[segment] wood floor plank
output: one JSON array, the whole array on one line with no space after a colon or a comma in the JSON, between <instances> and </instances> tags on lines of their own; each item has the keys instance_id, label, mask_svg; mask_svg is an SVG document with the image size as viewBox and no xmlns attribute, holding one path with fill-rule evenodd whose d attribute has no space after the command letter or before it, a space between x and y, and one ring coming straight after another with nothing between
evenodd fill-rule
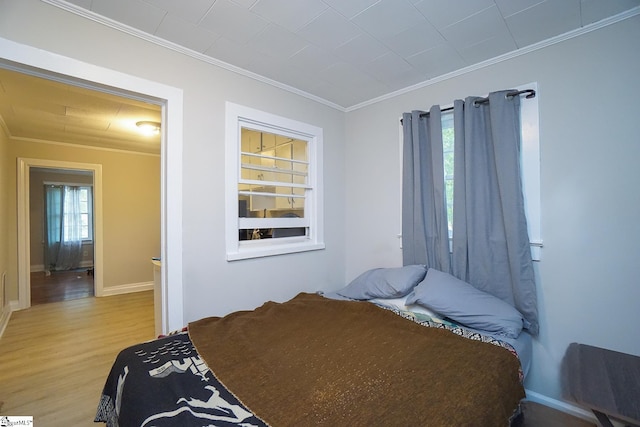
<instances>
[{"instance_id":1,"label":"wood floor plank","mask_svg":"<svg viewBox=\"0 0 640 427\"><path fill-rule=\"evenodd\" d=\"M35 425L50 426L96 426L93 421L101 390L112 364L120 350L128 346L154 338L154 328L153 291L98 298L94 297L34 306L29 309L13 313L9 323L0 342L0 414L5 415L33 415Z\"/></svg>"},{"instance_id":2,"label":"wood floor plank","mask_svg":"<svg viewBox=\"0 0 640 427\"><path fill-rule=\"evenodd\" d=\"M595 422L578 418L571 415L531 401L526 401L522 403L523 412L522 417L515 422L512 427L596 427Z\"/></svg>"},{"instance_id":3,"label":"wood floor plank","mask_svg":"<svg viewBox=\"0 0 640 427\"><path fill-rule=\"evenodd\" d=\"M36 305L94 296L94 277L86 269L82 269L65 271L52 271L48 276L44 271L36 272L32 272L30 277L31 295L31 306Z\"/></svg>"}]
</instances>

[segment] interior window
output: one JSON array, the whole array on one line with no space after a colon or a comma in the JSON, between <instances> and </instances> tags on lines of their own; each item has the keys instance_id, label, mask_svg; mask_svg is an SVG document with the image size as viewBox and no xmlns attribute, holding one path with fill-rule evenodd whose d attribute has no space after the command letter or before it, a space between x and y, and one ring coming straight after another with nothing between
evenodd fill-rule
<instances>
[{"instance_id":1,"label":"interior window","mask_svg":"<svg viewBox=\"0 0 640 427\"><path fill-rule=\"evenodd\" d=\"M319 249L324 248L322 228L322 129L313 126L234 104L227 103L227 196L226 200L227 250L227 259L232 260Z\"/></svg>"},{"instance_id":2,"label":"interior window","mask_svg":"<svg viewBox=\"0 0 640 427\"><path fill-rule=\"evenodd\" d=\"M241 131L241 174L238 187L239 218L281 218L287 220L273 225L269 228L242 228L244 220L240 219L240 240L250 240L299 236L306 236L308 227L305 222L305 206L306 192L310 189L309 180L308 141L287 137L272 133L243 127Z\"/></svg>"}]
</instances>

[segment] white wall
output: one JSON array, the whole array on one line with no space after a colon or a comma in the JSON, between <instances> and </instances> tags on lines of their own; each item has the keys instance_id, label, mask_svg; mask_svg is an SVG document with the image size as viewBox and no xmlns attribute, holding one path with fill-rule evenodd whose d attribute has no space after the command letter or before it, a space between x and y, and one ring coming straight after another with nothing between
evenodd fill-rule
<instances>
[{"instance_id":1,"label":"white wall","mask_svg":"<svg viewBox=\"0 0 640 427\"><path fill-rule=\"evenodd\" d=\"M302 291L312 291L341 285L344 280L344 192L342 184L345 180L344 153L344 113L302 97L150 43L104 26L36 0L5 0L0 3L0 37L95 65L182 89L184 108L182 199L183 211L183 269L185 322L209 315L221 315L239 309L252 308L269 299L285 300ZM252 260L229 262L225 261L224 228L224 115L225 100L322 127L324 131L325 250Z\"/></svg>"},{"instance_id":2,"label":"white wall","mask_svg":"<svg viewBox=\"0 0 640 427\"><path fill-rule=\"evenodd\" d=\"M427 109L434 104L448 105L455 99L538 81L540 119L542 234L544 245L541 262L536 266L541 332L534 344L533 366L525 385L527 389L555 399L560 399L559 365L569 342L581 342L640 355L637 326L640 322L640 290L637 265L640 236L640 200L637 187L640 182L640 126L637 103L640 93L640 57L637 46L640 41L640 17L636 16L621 22L512 59L401 95L349 113L347 119L347 250L347 279L351 279L365 269L380 265L401 265L401 255L396 235L400 232L400 220L398 119L405 110Z\"/></svg>"}]
</instances>

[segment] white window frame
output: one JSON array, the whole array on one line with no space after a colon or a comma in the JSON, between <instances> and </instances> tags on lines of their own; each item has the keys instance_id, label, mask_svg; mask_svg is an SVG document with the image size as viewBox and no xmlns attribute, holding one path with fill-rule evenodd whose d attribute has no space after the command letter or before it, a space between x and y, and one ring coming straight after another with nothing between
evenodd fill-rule
<instances>
[{"instance_id":1,"label":"white window frame","mask_svg":"<svg viewBox=\"0 0 640 427\"><path fill-rule=\"evenodd\" d=\"M88 221L88 234L87 238L83 238L83 242L93 242L93 197L92 195L93 191L93 186L84 184L79 186L80 189L86 189L87 193L87 211L86 213Z\"/></svg>"},{"instance_id":2,"label":"white window frame","mask_svg":"<svg viewBox=\"0 0 640 427\"><path fill-rule=\"evenodd\" d=\"M322 179L323 129L315 126L226 101L225 166L225 225L226 257L228 261L270 256L324 249L323 218L323 192ZM308 188L305 198L304 218L286 218L258 219L260 224L253 224L257 219L247 218L239 218L238 203L238 185L241 178L241 131L243 127L308 141ZM293 227L307 226L309 232L304 236L300 236L239 241L239 232L240 228L266 228L283 225Z\"/></svg>"},{"instance_id":3,"label":"white window frame","mask_svg":"<svg viewBox=\"0 0 640 427\"><path fill-rule=\"evenodd\" d=\"M536 261L541 261L541 250L543 243L541 229L540 175L540 151L539 128L539 110L538 106L539 94L537 82L533 82L513 88L517 90L533 89L537 94L534 98L522 100L521 105L521 167L523 183L523 191L532 259ZM402 194L402 173L403 133L402 124L400 124L399 132L400 162L400 194ZM398 234L401 243L402 235ZM452 107L450 105L443 108Z\"/></svg>"},{"instance_id":4,"label":"white window frame","mask_svg":"<svg viewBox=\"0 0 640 427\"><path fill-rule=\"evenodd\" d=\"M539 118L539 94L537 81L514 88L518 90L534 89L536 93L536 97L529 99L523 99L521 103L521 164L525 210L527 218L528 228L532 259L536 261L541 261L541 250L543 243L541 229L540 173L541 162L540 157Z\"/></svg>"}]
</instances>

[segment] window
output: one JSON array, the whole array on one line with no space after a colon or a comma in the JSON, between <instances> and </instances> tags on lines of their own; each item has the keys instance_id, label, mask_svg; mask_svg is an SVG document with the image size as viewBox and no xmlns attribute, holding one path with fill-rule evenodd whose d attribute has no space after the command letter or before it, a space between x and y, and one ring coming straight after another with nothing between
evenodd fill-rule
<instances>
[{"instance_id":1,"label":"window","mask_svg":"<svg viewBox=\"0 0 640 427\"><path fill-rule=\"evenodd\" d=\"M449 240L452 238L453 226L453 194L454 188L453 184L454 170L454 128L453 111L442 112L441 118L443 142L443 154L446 202L448 223Z\"/></svg>"},{"instance_id":2,"label":"window","mask_svg":"<svg viewBox=\"0 0 640 427\"><path fill-rule=\"evenodd\" d=\"M80 240L87 241L93 241L93 212L92 187L85 184L73 184L69 185L65 184L45 183L45 187L47 192L54 195L46 198L46 203L47 219L50 224L57 224L57 229L63 233L59 238L64 242L71 242Z\"/></svg>"},{"instance_id":3,"label":"window","mask_svg":"<svg viewBox=\"0 0 640 427\"><path fill-rule=\"evenodd\" d=\"M79 230L81 240L92 240L92 230L91 187L80 187L64 186L65 194L63 198L64 202L63 213L64 226L63 237L63 241L71 241L75 240L76 232ZM73 228L77 225L79 219L79 228Z\"/></svg>"},{"instance_id":4,"label":"window","mask_svg":"<svg viewBox=\"0 0 640 427\"><path fill-rule=\"evenodd\" d=\"M320 249L324 249L322 219L322 129L306 124L227 102L226 157L226 243L228 260L243 259Z\"/></svg>"},{"instance_id":5,"label":"window","mask_svg":"<svg viewBox=\"0 0 640 427\"><path fill-rule=\"evenodd\" d=\"M279 218L305 218L305 201L309 184L308 141L244 127L241 130L241 152L240 177L238 182L239 236L240 241L297 236L306 236L308 229L302 220L293 225L291 220L284 221L280 224L271 224L272 228L261 228L263 221L256 221L252 219Z\"/></svg>"},{"instance_id":6,"label":"window","mask_svg":"<svg viewBox=\"0 0 640 427\"><path fill-rule=\"evenodd\" d=\"M513 89L517 90L534 89L538 95L534 98L521 101L521 165L526 213L533 260L540 261L542 243L540 221L540 164L538 103L539 93L537 89L537 83L530 83ZM454 167L454 140L453 111L444 111L441 118L443 138L443 155L449 238L452 239L453 226L452 222L453 214L453 201L454 189L453 185ZM402 168L402 126L400 126L400 164Z\"/></svg>"},{"instance_id":7,"label":"window","mask_svg":"<svg viewBox=\"0 0 640 427\"><path fill-rule=\"evenodd\" d=\"M81 238L84 240L92 240L92 208L91 187L81 187L77 190L79 191L80 221L81 226L80 231Z\"/></svg>"}]
</instances>

